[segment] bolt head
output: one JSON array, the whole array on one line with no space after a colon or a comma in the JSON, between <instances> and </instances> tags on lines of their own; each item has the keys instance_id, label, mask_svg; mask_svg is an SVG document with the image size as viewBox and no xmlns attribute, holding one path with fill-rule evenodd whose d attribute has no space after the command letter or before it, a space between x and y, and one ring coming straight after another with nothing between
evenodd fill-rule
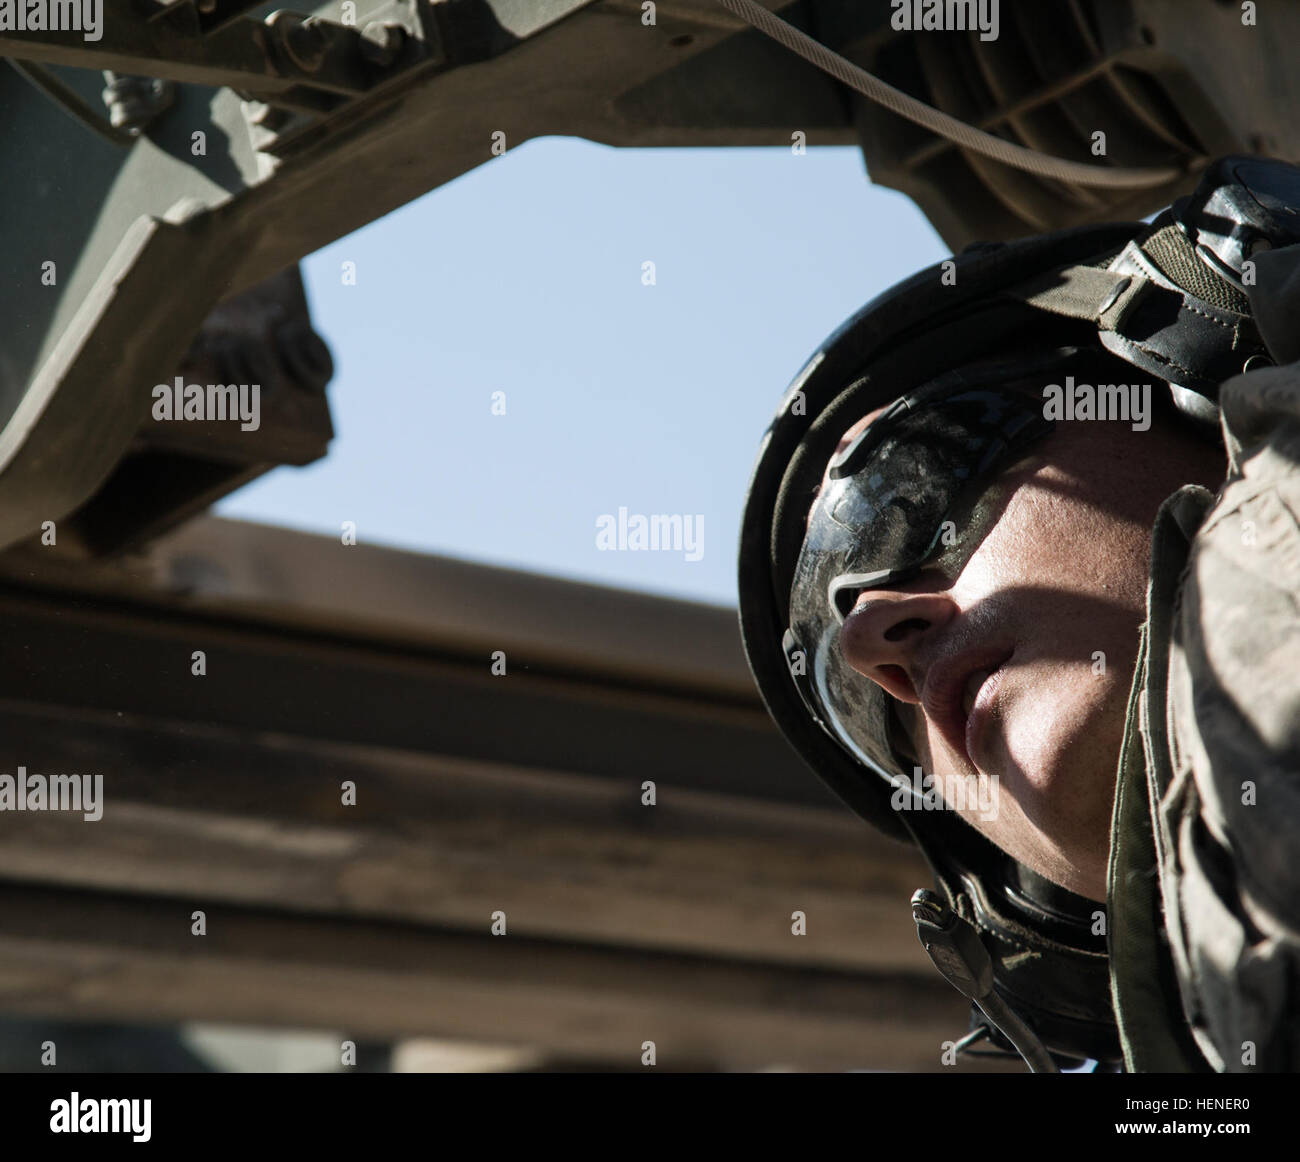
<instances>
[{"instance_id":1,"label":"bolt head","mask_svg":"<svg viewBox=\"0 0 1300 1162\"><path fill-rule=\"evenodd\" d=\"M375 21L366 25L361 33L360 50L367 61L378 66L388 66L398 57L405 42L406 30L399 25Z\"/></svg>"}]
</instances>

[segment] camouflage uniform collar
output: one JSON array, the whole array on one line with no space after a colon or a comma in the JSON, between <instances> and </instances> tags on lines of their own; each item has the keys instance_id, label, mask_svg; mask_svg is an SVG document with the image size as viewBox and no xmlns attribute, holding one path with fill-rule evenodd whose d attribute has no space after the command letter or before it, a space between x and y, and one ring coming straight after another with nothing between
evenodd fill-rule
<instances>
[{"instance_id":1,"label":"camouflage uniform collar","mask_svg":"<svg viewBox=\"0 0 1300 1162\"><path fill-rule=\"evenodd\" d=\"M1166 936L1160 890L1160 851L1153 825L1160 796L1172 777L1166 725L1166 681L1171 631L1180 581L1194 535L1214 502L1213 494L1198 486L1187 486L1170 496L1160 508L1154 525L1146 620L1141 633L1117 776L1108 877L1108 941L1112 1002L1127 1071L1202 1072L1209 1068L1196 1046L1183 1013L1173 961Z\"/></svg>"}]
</instances>

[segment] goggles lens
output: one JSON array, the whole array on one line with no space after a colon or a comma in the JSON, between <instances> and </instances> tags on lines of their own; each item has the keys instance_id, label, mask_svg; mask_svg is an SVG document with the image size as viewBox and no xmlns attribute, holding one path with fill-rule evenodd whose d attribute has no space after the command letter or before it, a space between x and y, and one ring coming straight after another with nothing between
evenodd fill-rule
<instances>
[{"instance_id":1,"label":"goggles lens","mask_svg":"<svg viewBox=\"0 0 1300 1162\"><path fill-rule=\"evenodd\" d=\"M790 625L782 642L791 672L809 713L851 754L886 773L902 765L891 735L888 697L877 684L850 668L838 645L840 627L863 591L903 583L928 566L954 580L997 519L1006 493L997 480L1054 426L1042 416L1042 398L1014 388L979 387L941 395L921 392L900 399L866 428L831 464L827 483L813 505L791 588Z\"/></svg>"}]
</instances>

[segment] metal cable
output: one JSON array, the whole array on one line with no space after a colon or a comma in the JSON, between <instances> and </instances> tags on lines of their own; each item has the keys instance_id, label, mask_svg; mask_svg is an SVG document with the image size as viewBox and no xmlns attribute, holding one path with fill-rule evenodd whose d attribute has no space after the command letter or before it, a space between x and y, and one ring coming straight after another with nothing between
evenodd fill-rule
<instances>
[{"instance_id":1,"label":"metal cable","mask_svg":"<svg viewBox=\"0 0 1300 1162\"><path fill-rule=\"evenodd\" d=\"M1107 167L1069 161L1018 145L971 126L900 91L836 53L767 10L753 0L717 0L724 8L856 91L897 114L964 148L1034 175L1069 184L1117 189L1150 188L1182 178L1184 171L1176 167Z\"/></svg>"}]
</instances>

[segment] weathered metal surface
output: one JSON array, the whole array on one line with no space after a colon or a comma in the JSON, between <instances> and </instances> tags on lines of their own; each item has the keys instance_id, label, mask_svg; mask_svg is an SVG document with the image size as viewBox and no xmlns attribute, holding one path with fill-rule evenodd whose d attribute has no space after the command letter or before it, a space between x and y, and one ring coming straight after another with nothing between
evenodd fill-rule
<instances>
[{"instance_id":1,"label":"weathered metal surface","mask_svg":"<svg viewBox=\"0 0 1300 1162\"><path fill-rule=\"evenodd\" d=\"M204 519L161 540L145 558L78 566L35 546L1 560L0 603L10 664L0 671L0 726L11 761L32 773L102 775L102 815L0 812L0 1011L157 1022L201 1019L338 1029L370 1037L445 1036L504 1042L616 1063L649 1038L667 1061L695 1065L938 1068L941 1043L965 1029L964 1002L934 975L916 939L907 899L929 876L916 852L862 829L780 742L747 678L733 611L230 522ZM208 913L210 940L189 934L193 909ZM506 913L507 936L488 934L494 911ZM505 651L507 674L491 675L491 650ZM206 674L193 673L193 651L204 650Z\"/></svg>"},{"instance_id":2,"label":"weathered metal surface","mask_svg":"<svg viewBox=\"0 0 1300 1162\"><path fill-rule=\"evenodd\" d=\"M359 3L356 28L337 25L338 60L328 54L314 74L263 50L268 28L250 16L201 37L188 5L150 23L124 0L108 0L102 42L52 34L0 33L0 54L83 66L56 71L87 107L100 103L100 68L169 76L178 82L175 103L128 147L84 126L12 70L0 71L0 155L21 158L0 198L0 313L9 323L0 341L0 440L13 446L13 459L0 464L0 544L11 544L85 502L121 452L152 386L170 374L208 309L325 244L493 157L494 133L504 133L508 147L553 132L615 142L661 144L689 141L757 143L784 124L840 130L837 141L852 141L831 82L756 36L739 36L707 4L662 4L657 27L643 26L638 5L591 4L588 0L461 0L417 5L425 26L428 57L407 68L400 53L387 73L363 57L359 44L367 23L392 19L391 5ZM149 228L185 240L161 268L121 271L114 295L124 306L122 317L106 315L103 275L126 233L170 213L178 226ZM762 62L768 112L744 113L746 98L714 60L682 78L675 103L654 86L682 60L736 38L747 65ZM68 397L63 412L29 433L17 411L34 388ZM102 424L88 397L102 392L107 367L121 399L118 425ZM90 340L115 349L72 358L74 323L91 319ZM56 485L47 464L56 452L66 468ZM342 14L337 3L317 10L333 24ZM46 262L55 263L57 283L42 282Z\"/></svg>"},{"instance_id":3,"label":"weathered metal surface","mask_svg":"<svg viewBox=\"0 0 1300 1162\"><path fill-rule=\"evenodd\" d=\"M592 945L572 945L513 936L358 922L346 923L222 905L208 907L206 936L191 936L191 911L206 903L188 898L167 900L0 885L0 997L12 1013L134 1018L151 1023L192 1020L338 1030L341 1036L399 1039L419 1034L526 1046L639 1068L645 1041L655 1042L657 1067L747 1069L780 1066L819 1069L981 1069L989 1062L942 1067L940 1043L951 1038L952 990L934 975L910 980Z\"/></svg>"},{"instance_id":4,"label":"weathered metal surface","mask_svg":"<svg viewBox=\"0 0 1300 1162\"><path fill-rule=\"evenodd\" d=\"M82 558L122 552L139 546L207 508L219 498L278 465L305 465L325 455L333 433L325 390L334 370L329 348L313 328L300 275L295 265L215 307L209 314L178 366L161 383L166 398L156 398L119 462L91 498L58 525L57 552ZM171 402L179 390L210 390L209 385L227 385L230 391L228 418L181 419L182 407Z\"/></svg>"}]
</instances>

